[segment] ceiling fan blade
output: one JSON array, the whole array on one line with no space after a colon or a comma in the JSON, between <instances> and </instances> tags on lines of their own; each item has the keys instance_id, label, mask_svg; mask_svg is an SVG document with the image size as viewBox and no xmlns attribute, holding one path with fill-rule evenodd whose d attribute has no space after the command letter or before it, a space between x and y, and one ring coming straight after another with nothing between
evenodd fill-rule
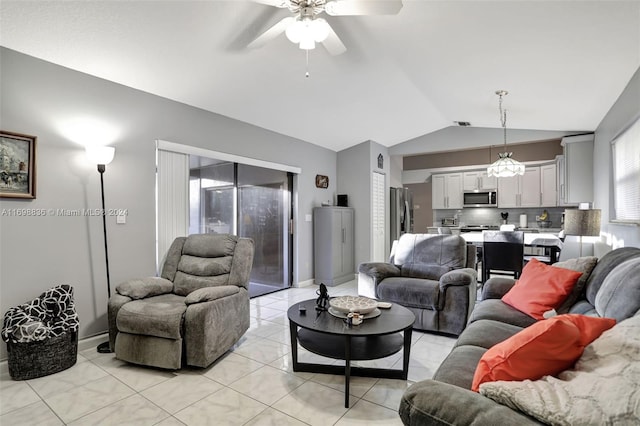
<instances>
[{"instance_id":1,"label":"ceiling fan blade","mask_svg":"<svg viewBox=\"0 0 640 426\"><path fill-rule=\"evenodd\" d=\"M289 6L288 0L251 0L252 2L257 3L263 4L280 8L285 8Z\"/></svg>"},{"instance_id":2,"label":"ceiling fan blade","mask_svg":"<svg viewBox=\"0 0 640 426\"><path fill-rule=\"evenodd\" d=\"M281 20L251 42L247 47L252 49L261 47L267 43L275 38L286 30L288 26L295 22L295 17L286 17Z\"/></svg>"},{"instance_id":3,"label":"ceiling fan blade","mask_svg":"<svg viewBox=\"0 0 640 426\"><path fill-rule=\"evenodd\" d=\"M325 10L328 15L338 16L355 15L391 15L398 14L403 5L401 0L328 0L325 6Z\"/></svg>"},{"instance_id":4,"label":"ceiling fan blade","mask_svg":"<svg viewBox=\"0 0 640 426\"><path fill-rule=\"evenodd\" d=\"M331 55L338 55L344 53L346 50L346 48L338 36L333 29L329 25L329 32L327 38L322 42L324 46Z\"/></svg>"}]
</instances>

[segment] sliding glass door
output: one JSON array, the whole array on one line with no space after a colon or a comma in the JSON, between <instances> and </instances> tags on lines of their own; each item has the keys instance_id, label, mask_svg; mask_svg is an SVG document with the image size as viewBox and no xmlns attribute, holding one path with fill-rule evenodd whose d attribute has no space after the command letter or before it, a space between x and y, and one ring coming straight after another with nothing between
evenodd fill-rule
<instances>
[{"instance_id":1,"label":"sliding glass door","mask_svg":"<svg viewBox=\"0 0 640 426\"><path fill-rule=\"evenodd\" d=\"M257 167L238 164L237 170L238 206L239 215L238 226L238 236L253 238L255 245L255 251L252 275L252 282L256 288L261 287L266 291L271 287L283 288L289 286L290 282L291 256L291 241L289 226L291 216L290 177L288 173L280 171Z\"/></svg>"},{"instance_id":2,"label":"sliding glass door","mask_svg":"<svg viewBox=\"0 0 640 426\"><path fill-rule=\"evenodd\" d=\"M221 161L191 155L190 164L190 233L230 233L254 239L255 251L249 292L253 296L289 287L291 283L292 261L292 236L290 232L290 223L292 216L291 192L292 188L292 174L287 172L242 164Z\"/></svg>"}]
</instances>

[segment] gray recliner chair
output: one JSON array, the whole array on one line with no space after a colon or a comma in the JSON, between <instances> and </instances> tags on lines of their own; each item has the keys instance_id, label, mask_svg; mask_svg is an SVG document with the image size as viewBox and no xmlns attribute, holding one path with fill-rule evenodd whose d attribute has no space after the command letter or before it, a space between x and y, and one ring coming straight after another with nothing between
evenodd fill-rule
<instances>
[{"instance_id":1,"label":"gray recliner chair","mask_svg":"<svg viewBox=\"0 0 640 426\"><path fill-rule=\"evenodd\" d=\"M116 293L110 298L108 310L110 346L117 358L132 363L168 369L179 369L184 365L207 367L234 345L249 327L249 305L248 286L254 254L253 240L225 234L203 234L177 238L170 247L160 277L151 277L126 281L117 286Z\"/></svg>"},{"instance_id":2,"label":"gray recliner chair","mask_svg":"<svg viewBox=\"0 0 640 426\"><path fill-rule=\"evenodd\" d=\"M411 310L416 316L415 329L458 335L464 330L469 316L475 304L477 292L476 249L474 245L466 243L464 239L458 235L404 234L393 245L389 263L374 262L359 264L358 291L359 295L399 304Z\"/></svg>"}]
</instances>

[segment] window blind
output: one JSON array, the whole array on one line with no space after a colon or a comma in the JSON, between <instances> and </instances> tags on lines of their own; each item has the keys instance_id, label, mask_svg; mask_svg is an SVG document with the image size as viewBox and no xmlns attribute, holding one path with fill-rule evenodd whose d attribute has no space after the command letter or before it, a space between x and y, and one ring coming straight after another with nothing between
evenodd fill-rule
<instances>
[{"instance_id":1,"label":"window blind","mask_svg":"<svg viewBox=\"0 0 640 426\"><path fill-rule=\"evenodd\" d=\"M157 149L157 180L156 184L157 206L157 243L156 264L159 274L169 248L176 237L188 235L189 227L189 155Z\"/></svg>"},{"instance_id":2,"label":"window blind","mask_svg":"<svg viewBox=\"0 0 640 426\"><path fill-rule=\"evenodd\" d=\"M636 223L640 224L640 117L631 126L612 141L614 174L614 203L615 209L613 221L621 222Z\"/></svg>"}]
</instances>

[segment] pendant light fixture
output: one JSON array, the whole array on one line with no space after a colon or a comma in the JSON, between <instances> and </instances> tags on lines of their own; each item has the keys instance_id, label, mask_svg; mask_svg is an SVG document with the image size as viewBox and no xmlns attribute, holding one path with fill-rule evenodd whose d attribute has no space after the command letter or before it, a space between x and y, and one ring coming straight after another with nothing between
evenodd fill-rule
<instances>
[{"instance_id":1,"label":"pendant light fixture","mask_svg":"<svg viewBox=\"0 0 640 426\"><path fill-rule=\"evenodd\" d=\"M504 147L505 151L499 154L499 159L489 166L487 169L488 176L505 177L511 177L517 175L524 175L525 167L523 164L512 158L512 152L508 152L506 148L507 141L506 116L507 111L502 108L503 97L509 93L505 90L499 90L495 92L499 97L499 109L501 124L503 129L504 141Z\"/></svg>"}]
</instances>

